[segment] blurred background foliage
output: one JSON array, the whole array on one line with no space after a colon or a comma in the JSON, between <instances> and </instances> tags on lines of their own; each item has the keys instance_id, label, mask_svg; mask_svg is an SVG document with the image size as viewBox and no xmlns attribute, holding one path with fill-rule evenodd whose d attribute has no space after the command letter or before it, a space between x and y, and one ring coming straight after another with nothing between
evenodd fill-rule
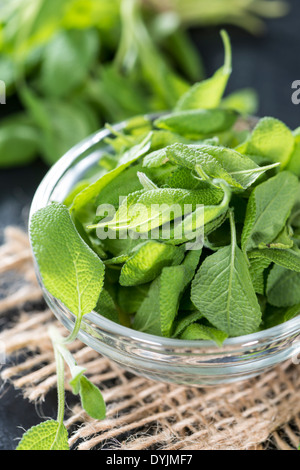
<instances>
[{"instance_id":1,"label":"blurred background foliage","mask_svg":"<svg viewBox=\"0 0 300 470\"><path fill-rule=\"evenodd\" d=\"M264 18L280 17L287 13L288 6L286 1L268 0L42 0L0 0L0 79L6 83L8 100L11 96L20 103L19 110L0 120L0 168L29 164L39 156L50 166L75 144L101 127L107 122L113 123L136 115L170 109L193 82L205 79L205 67L188 34L188 27L232 24L247 30L252 34L261 34L264 29ZM255 112L257 104L256 92L242 89L228 98L229 105L249 114Z\"/></svg>"}]
</instances>

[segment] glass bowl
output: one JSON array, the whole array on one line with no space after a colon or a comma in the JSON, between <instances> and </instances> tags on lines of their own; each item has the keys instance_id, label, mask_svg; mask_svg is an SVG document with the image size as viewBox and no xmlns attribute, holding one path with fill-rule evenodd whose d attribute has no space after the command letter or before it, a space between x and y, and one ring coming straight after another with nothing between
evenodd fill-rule
<instances>
[{"instance_id":1,"label":"glass bowl","mask_svg":"<svg viewBox=\"0 0 300 470\"><path fill-rule=\"evenodd\" d=\"M136 331L113 322L94 312L84 316L78 337L81 341L101 354L109 358L128 371L154 380L192 386L213 386L247 379L255 376L292 357L296 358L295 363L299 362L297 356L300 352L300 316L276 327L245 336L227 339L221 348L210 341L189 341L159 337ZM81 142L65 154L50 170L40 184L33 199L29 220L33 213L54 201L62 202L76 183L94 172L100 158L108 149L104 139L112 134L109 130L103 129ZM47 303L58 319L70 332L74 328L75 316L62 303L48 292L44 285L37 265L34 260L37 277ZM114 126L119 131L124 127L125 122Z\"/></svg>"}]
</instances>

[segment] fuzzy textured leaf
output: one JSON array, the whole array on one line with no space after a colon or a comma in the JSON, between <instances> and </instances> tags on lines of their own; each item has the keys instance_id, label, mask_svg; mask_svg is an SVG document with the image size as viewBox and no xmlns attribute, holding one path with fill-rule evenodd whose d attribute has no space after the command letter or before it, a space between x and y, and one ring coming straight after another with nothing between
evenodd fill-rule
<instances>
[{"instance_id":1,"label":"fuzzy textured leaf","mask_svg":"<svg viewBox=\"0 0 300 470\"><path fill-rule=\"evenodd\" d=\"M272 305L279 307L288 307L293 306L300 303L300 273L295 271L289 270L281 266L274 265L269 275L267 283L267 288L266 290L268 302Z\"/></svg>"},{"instance_id":2,"label":"fuzzy textured leaf","mask_svg":"<svg viewBox=\"0 0 300 470\"><path fill-rule=\"evenodd\" d=\"M249 155L258 155L264 157L271 162L280 162L283 169L288 163L294 148L295 140L292 132L286 125L277 119L269 117L264 117L259 121L246 145L245 153Z\"/></svg>"},{"instance_id":3,"label":"fuzzy textured leaf","mask_svg":"<svg viewBox=\"0 0 300 470\"><path fill-rule=\"evenodd\" d=\"M245 256L238 246L233 238L231 245L223 248L206 258L200 267L192 283L191 299L199 311L217 328L231 336L237 336L254 332L259 326L261 319L261 312L252 283Z\"/></svg>"},{"instance_id":4,"label":"fuzzy textured leaf","mask_svg":"<svg viewBox=\"0 0 300 470\"><path fill-rule=\"evenodd\" d=\"M18 445L16 450L22 450L20 451L29 450L69 450L68 439L68 433L66 428L54 420L50 420L43 422L38 425L31 428L23 435L22 439Z\"/></svg>"},{"instance_id":5,"label":"fuzzy textured leaf","mask_svg":"<svg viewBox=\"0 0 300 470\"><path fill-rule=\"evenodd\" d=\"M298 189L298 181L297 177L288 172L282 172L277 175L260 184L253 191L248 202L245 221L242 236L242 250L248 251L258 247L260 243L268 244L273 241L283 228L294 204Z\"/></svg>"},{"instance_id":6,"label":"fuzzy textured leaf","mask_svg":"<svg viewBox=\"0 0 300 470\"><path fill-rule=\"evenodd\" d=\"M100 259L80 237L72 221L68 210L63 204L53 203L38 211L33 215L30 226L30 237L34 253L43 281L44 285L49 292L71 310L73 314L80 317L92 311L96 305L103 286L104 274L104 265Z\"/></svg>"},{"instance_id":7,"label":"fuzzy textured leaf","mask_svg":"<svg viewBox=\"0 0 300 470\"><path fill-rule=\"evenodd\" d=\"M151 240L142 245L132 257L126 262L122 268L119 281L122 286L133 286L141 284L144 284L153 280L159 275L164 267L180 264L184 256L184 252L182 248L164 244L153 240Z\"/></svg>"},{"instance_id":8,"label":"fuzzy textured leaf","mask_svg":"<svg viewBox=\"0 0 300 470\"><path fill-rule=\"evenodd\" d=\"M225 131L231 128L237 120L238 115L235 111L215 108L213 109L206 109L183 111L175 112L157 119L154 123L156 127L169 130L188 138L199 140L199 137L209 135L213 135L217 133Z\"/></svg>"}]
</instances>

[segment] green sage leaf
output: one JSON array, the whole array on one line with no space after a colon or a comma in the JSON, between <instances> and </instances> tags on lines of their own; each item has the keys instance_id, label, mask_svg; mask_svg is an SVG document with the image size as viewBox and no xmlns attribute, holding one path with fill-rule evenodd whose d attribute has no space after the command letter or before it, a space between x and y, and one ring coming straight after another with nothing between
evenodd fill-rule
<instances>
[{"instance_id":1,"label":"green sage leaf","mask_svg":"<svg viewBox=\"0 0 300 470\"><path fill-rule=\"evenodd\" d=\"M75 316L80 317L91 312L96 305L101 292L104 278L104 265L97 255L89 248L79 235L71 219L68 209L61 204L54 203L38 211L33 215L30 225L30 236L34 254L46 289L55 297L61 301Z\"/></svg>"},{"instance_id":2,"label":"green sage leaf","mask_svg":"<svg viewBox=\"0 0 300 470\"><path fill-rule=\"evenodd\" d=\"M298 181L297 177L288 172L282 172L257 186L251 194L248 202L245 221L242 236L242 247L243 251L248 251L257 247L262 243L267 244L272 242L284 227L292 209L297 195L298 187Z\"/></svg>"},{"instance_id":3,"label":"green sage leaf","mask_svg":"<svg viewBox=\"0 0 300 470\"><path fill-rule=\"evenodd\" d=\"M192 283L191 297L194 304L201 313L210 321L212 325L231 336L237 336L252 333L258 329L261 319L261 312L252 283L245 256L237 245L232 221L232 239L231 246L224 247L206 258L200 267Z\"/></svg>"},{"instance_id":4,"label":"green sage leaf","mask_svg":"<svg viewBox=\"0 0 300 470\"><path fill-rule=\"evenodd\" d=\"M43 422L38 425L31 428L23 435L22 439L18 445L16 450L22 450L20 451L29 450L69 450L68 439L68 433L65 427L54 420L50 420Z\"/></svg>"}]
</instances>

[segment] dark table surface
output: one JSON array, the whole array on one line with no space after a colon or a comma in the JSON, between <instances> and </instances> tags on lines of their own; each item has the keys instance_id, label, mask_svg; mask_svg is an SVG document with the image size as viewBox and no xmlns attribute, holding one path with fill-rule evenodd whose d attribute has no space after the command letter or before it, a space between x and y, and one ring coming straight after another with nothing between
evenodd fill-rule
<instances>
[{"instance_id":1,"label":"dark table surface","mask_svg":"<svg viewBox=\"0 0 300 470\"><path fill-rule=\"evenodd\" d=\"M236 28L226 27L231 37L233 48L233 73L228 88L228 92L241 88L252 87L258 91L260 101L259 116L267 115L279 118L292 128L300 127L300 105L294 105L291 100L292 92L291 85L294 80L300 80L300 22L300 0L287 0L291 7L290 13L284 18L273 20L268 20L266 33L259 37L254 37L247 33ZM29 206L37 186L47 171L47 167L39 161L27 167L0 171L0 244L3 233L3 228L9 224L18 225L26 228ZM9 385L0 386L0 450L10 450L16 447L17 440L22 434L24 429L38 423L46 416L55 417L56 409L56 397L55 392L50 394L45 403L37 407L22 398L20 391L16 391ZM220 28L211 28L203 30L191 30L191 35L203 58L208 74L213 73L215 69L221 65L223 58L223 52L218 32ZM13 110L16 104L8 100L7 105L0 105L0 116Z\"/></svg>"}]
</instances>

